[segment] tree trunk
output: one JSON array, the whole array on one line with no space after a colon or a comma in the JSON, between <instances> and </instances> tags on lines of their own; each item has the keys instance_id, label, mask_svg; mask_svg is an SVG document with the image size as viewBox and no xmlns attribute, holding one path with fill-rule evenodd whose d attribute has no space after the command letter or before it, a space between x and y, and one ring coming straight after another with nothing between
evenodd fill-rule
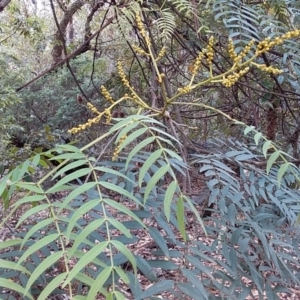
<instances>
[{"instance_id":1,"label":"tree trunk","mask_svg":"<svg viewBox=\"0 0 300 300\"><path fill-rule=\"evenodd\" d=\"M0 0L0 12L2 12L6 6L10 3L11 0Z\"/></svg>"},{"instance_id":2,"label":"tree trunk","mask_svg":"<svg viewBox=\"0 0 300 300\"><path fill-rule=\"evenodd\" d=\"M84 1L80 0L77 0L71 4L65 13L62 20L60 21L59 25L59 29L56 31L55 36L54 46L53 47L52 52L53 66L62 60L63 44L65 43L65 39L66 31L68 25L71 21L74 14L84 5Z\"/></svg>"}]
</instances>

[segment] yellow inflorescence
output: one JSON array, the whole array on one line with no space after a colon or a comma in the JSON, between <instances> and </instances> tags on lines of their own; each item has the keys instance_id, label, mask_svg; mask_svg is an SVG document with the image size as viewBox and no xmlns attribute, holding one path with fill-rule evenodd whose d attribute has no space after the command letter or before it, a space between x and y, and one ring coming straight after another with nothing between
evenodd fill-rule
<instances>
[{"instance_id":1,"label":"yellow inflorescence","mask_svg":"<svg viewBox=\"0 0 300 300\"><path fill-rule=\"evenodd\" d=\"M122 66L120 62L117 63L117 68L119 76L120 76L121 80L125 87L126 86L130 91L130 96L131 100L138 104L140 106L144 108L145 108L149 107L144 103L143 103L136 93L134 89L134 87L132 87L127 79Z\"/></svg>"},{"instance_id":2,"label":"yellow inflorescence","mask_svg":"<svg viewBox=\"0 0 300 300\"><path fill-rule=\"evenodd\" d=\"M94 113L100 115L101 115L101 114L93 104L89 103L87 103L87 107Z\"/></svg>"},{"instance_id":3,"label":"yellow inflorescence","mask_svg":"<svg viewBox=\"0 0 300 300\"><path fill-rule=\"evenodd\" d=\"M192 74L195 75L196 75L199 70L199 69L201 65L202 60L204 56L204 53L202 52L201 51L198 55L198 56L193 67L192 68Z\"/></svg>"},{"instance_id":4,"label":"yellow inflorescence","mask_svg":"<svg viewBox=\"0 0 300 300\"><path fill-rule=\"evenodd\" d=\"M236 83L239 79L241 77L248 72L250 68L248 67L246 67L246 68L236 73L236 72L230 75L223 79L222 84L226 87L230 87Z\"/></svg>"},{"instance_id":5,"label":"yellow inflorescence","mask_svg":"<svg viewBox=\"0 0 300 300\"><path fill-rule=\"evenodd\" d=\"M140 55L149 56L149 54L141 48L140 47L136 45L132 45L132 47L136 53Z\"/></svg>"},{"instance_id":6,"label":"yellow inflorescence","mask_svg":"<svg viewBox=\"0 0 300 300\"><path fill-rule=\"evenodd\" d=\"M89 119L85 124L81 124L77 127L75 127L67 131L71 134L75 134L86 129L90 127L94 124L95 124L99 123L101 118L104 113L100 113L91 103L87 103L88 108L94 113L99 115L92 119Z\"/></svg>"},{"instance_id":7,"label":"yellow inflorescence","mask_svg":"<svg viewBox=\"0 0 300 300\"><path fill-rule=\"evenodd\" d=\"M252 46L254 45L255 41L256 40L251 40L248 44L248 46L247 44L241 53L239 53L239 54L233 61L235 62L233 63L239 64L244 57L248 54Z\"/></svg>"},{"instance_id":8,"label":"yellow inflorescence","mask_svg":"<svg viewBox=\"0 0 300 300\"><path fill-rule=\"evenodd\" d=\"M209 39L209 42L207 48L208 49L204 49L200 52L199 53L195 61L194 65L189 66L189 69L193 76L195 76L199 70L202 60L205 56L206 54L206 58L209 65L211 65L213 59L214 53L213 47L214 43L214 38L212 35ZM190 91L189 88L190 87L186 87L178 89L181 92L187 93Z\"/></svg>"},{"instance_id":9,"label":"yellow inflorescence","mask_svg":"<svg viewBox=\"0 0 300 300\"><path fill-rule=\"evenodd\" d=\"M157 59L156 57L156 61L160 60L165 54L166 52L166 48L164 47L163 46L159 53Z\"/></svg>"},{"instance_id":10,"label":"yellow inflorescence","mask_svg":"<svg viewBox=\"0 0 300 300\"><path fill-rule=\"evenodd\" d=\"M101 92L105 99L107 99L109 102L114 103L114 101L111 95L108 90L107 90L105 86L101 86L101 88L100 86Z\"/></svg>"},{"instance_id":11,"label":"yellow inflorescence","mask_svg":"<svg viewBox=\"0 0 300 300\"><path fill-rule=\"evenodd\" d=\"M137 12L136 16L136 20L137 26L140 32L146 34L141 18L139 14Z\"/></svg>"},{"instance_id":12,"label":"yellow inflorescence","mask_svg":"<svg viewBox=\"0 0 300 300\"><path fill-rule=\"evenodd\" d=\"M252 65L253 65L265 72L266 72L276 75L281 74L283 71L279 69L277 69L271 66L267 66L264 64L260 64L252 63Z\"/></svg>"},{"instance_id":13,"label":"yellow inflorescence","mask_svg":"<svg viewBox=\"0 0 300 300\"><path fill-rule=\"evenodd\" d=\"M213 59L214 53L213 47L214 43L214 38L212 35L209 39L209 44L208 42L206 57L207 55L207 60L208 64L211 64Z\"/></svg>"},{"instance_id":14,"label":"yellow inflorescence","mask_svg":"<svg viewBox=\"0 0 300 300\"><path fill-rule=\"evenodd\" d=\"M106 116L106 124L110 124L112 117L110 110L107 110L107 108L104 112L104 113Z\"/></svg>"},{"instance_id":15,"label":"yellow inflorescence","mask_svg":"<svg viewBox=\"0 0 300 300\"><path fill-rule=\"evenodd\" d=\"M255 54L252 58L242 64L245 65L252 65L258 68L263 71L276 75L282 73L283 71L274 67L263 64L258 64L252 61L253 59L264 53L268 51L273 47L282 44L285 40L293 38L300 36L300 30L294 30L282 35L282 36L274 38L273 40L269 37L258 43ZM228 47L228 51L230 56L234 63L232 69L232 73L226 77L223 78L222 84L227 87L230 87L237 82L239 78L245 74L249 70L249 66L238 72L234 72L235 67L241 67L243 58L248 54L255 42L254 40L251 40L247 46L243 50L238 56L235 52L234 49L233 41L229 39Z\"/></svg>"},{"instance_id":16,"label":"yellow inflorescence","mask_svg":"<svg viewBox=\"0 0 300 300\"><path fill-rule=\"evenodd\" d=\"M178 92L181 93L186 94L190 92L191 91L191 87L189 86L184 86L186 87L178 88Z\"/></svg>"},{"instance_id":17,"label":"yellow inflorescence","mask_svg":"<svg viewBox=\"0 0 300 300\"><path fill-rule=\"evenodd\" d=\"M233 61L235 61L237 57L237 53L236 55L234 48L233 41L232 39L229 39L228 46L228 50L230 57Z\"/></svg>"},{"instance_id":18,"label":"yellow inflorescence","mask_svg":"<svg viewBox=\"0 0 300 300\"><path fill-rule=\"evenodd\" d=\"M256 54L257 55L264 53L270 50L274 46L282 44L284 41L285 40L293 38L300 36L300 30L293 30L295 31L286 32L288 33L282 35L282 36L274 38L274 40L271 40L271 38L267 38L264 40L258 43L257 47Z\"/></svg>"},{"instance_id":19,"label":"yellow inflorescence","mask_svg":"<svg viewBox=\"0 0 300 300\"><path fill-rule=\"evenodd\" d=\"M140 33L146 42L149 47L151 44L150 40L147 34L145 29L141 18L139 14L137 12L136 17L136 21L138 29Z\"/></svg>"},{"instance_id":20,"label":"yellow inflorescence","mask_svg":"<svg viewBox=\"0 0 300 300\"><path fill-rule=\"evenodd\" d=\"M126 87L130 88L130 85L128 80L127 79L122 66L120 62L119 63L118 61L117 66L118 73L123 83Z\"/></svg>"},{"instance_id":21,"label":"yellow inflorescence","mask_svg":"<svg viewBox=\"0 0 300 300\"><path fill-rule=\"evenodd\" d=\"M120 152L120 145L124 142L127 137L127 135L125 135L121 137L118 143L118 144L115 149L113 153L112 160L113 161L117 160L118 156Z\"/></svg>"}]
</instances>

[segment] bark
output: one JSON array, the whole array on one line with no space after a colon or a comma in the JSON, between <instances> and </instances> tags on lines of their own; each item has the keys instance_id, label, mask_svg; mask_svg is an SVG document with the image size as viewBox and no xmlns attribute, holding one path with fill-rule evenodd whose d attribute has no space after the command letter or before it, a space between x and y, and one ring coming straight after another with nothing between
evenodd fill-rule
<instances>
[{"instance_id":1,"label":"bark","mask_svg":"<svg viewBox=\"0 0 300 300\"><path fill-rule=\"evenodd\" d=\"M63 46L65 42L66 30L68 25L72 20L73 15L85 4L85 2L81 0L76 0L69 6L59 24L59 28L55 34L54 48L53 46L52 53L53 65L55 65L61 61L62 60Z\"/></svg>"},{"instance_id":2,"label":"bark","mask_svg":"<svg viewBox=\"0 0 300 300\"><path fill-rule=\"evenodd\" d=\"M11 1L12 0L0 0L0 12L2 12L5 8Z\"/></svg>"}]
</instances>

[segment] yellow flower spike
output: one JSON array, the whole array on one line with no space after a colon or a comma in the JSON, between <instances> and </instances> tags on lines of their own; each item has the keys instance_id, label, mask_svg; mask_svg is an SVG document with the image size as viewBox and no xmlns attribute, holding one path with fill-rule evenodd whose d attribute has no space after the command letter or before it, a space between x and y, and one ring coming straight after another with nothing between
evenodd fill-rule
<instances>
[{"instance_id":1,"label":"yellow flower spike","mask_svg":"<svg viewBox=\"0 0 300 300\"><path fill-rule=\"evenodd\" d=\"M136 16L136 21L138 29L141 31L143 30L143 26L142 21L140 16L141 15L137 13Z\"/></svg>"},{"instance_id":2,"label":"yellow flower spike","mask_svg":"<svg viewBox=\"0 0 300 300\"><path fill-rule=\"evenodd\" d=\"M151 44L150 40L147 34L146 33L141 17L137 12L136 17L136 23L139 31L142 36L145 40L148 46L152 45Z\"/></svg>"},{"instance_id":3,"label":"yellow flower spike","mask_svg":"<svg viewBox=\"0 0 300 300\"><path fill-rule=\"evenodd\" d=\"M246 68L242 70L237 73L235 73L235 72L230 75L227 76L227 78L223 78L222 84L226 87L230 87L236 83L239 79L240 78L248 72L250 68L248 67L246 67Z\"/></svg>"},{"instance_id":4,"label":"yellow flower spike","mask_svg":"<svg viewBox=\"0 0 300 300\"><path fill-rule=\"evenodd\" d=\"M166 48L164 47L163 46L159 53L157 59L156 57L156 61L160 60L165 54L166 52Z\"/></svg>"},{"instance_id":5,"label":"yellow flower spike","mask_svg":"<svg viewBox=\"0 0 300 300\"><path fill-rule=\"evenodd\" d=\"M252 62L251 64L253 65L259 69L265 72L267 72L275 75L280 74L284 71L279 69L278 69L272 66L267 66L264 64L259 64Z\"/></svg>"},{"instance_id":6,"label":"yellow flower spike","mask_svg":"<svg viewBox=\"0 0 300 300\"><path fill-rule=\"evenodd\" d=\"M90 103L87 104L87 105L89 109L93 112L94 112L98 114L98 116L92 119L88 119L86 123L82 124L80 124L76 127L72 127L74 128L68 130L69 133L74 134L75 134L81 131L85 130L90 127L94 124L98 124L101 118L101 116L105 113L101 113Z\"/></svg>"},{"instance_id":7,"label":"yellow flower spike","mask_svg":"<svg viewBox=\"0 0 300 300\"><path fill-rule=\"evenodd\" d=\"M149 54L141 48L135 45L132 46L135 52L140 55L149 56Z\"/></svg>"},{"instance_id":8,"label":"yellow flower spike","mask_svg":"<svg viewBox=\"0 0 300 300\"><path fill-rule=\"evenodd\" d=\"M121 80L126 87L131 88L129 82L126 78L126 76L122 67L121 63L119 61L117 64L117 68L119 76L120 76Z\"/></svg>"},{"instance_id":9,"label":"yellow flower spike","mask_svg":"<svg viewBox=\"0 0 300 300\"><path fill-rule=\"evenodd\" d=\"M105 99L112 103L114 103L114 101L111 95L108 90L107 90L105 86L101 86L100 88L101 92Z\"/></svg>"},{"instance_id":10,"label":"yellow flower spike","mask_svg":"<svg viewBox=\"0 0 300 300\"><path fill-rule=\"evenodd\" d=\"M184 86L186 87L178 88L178 92L181 93L186 94L190 92L191 91L191 87L189 86Z\"/></svg>"},{"instance_id":11,"label":"yellow flower spike","mask_svg":"<svg viewBox=\"0 0 300 300\"><path fill-rule=\"evenodd\" d=\"M207 56L207 60L208 64L211 64L213 59L214 52L213 48L214 42L214 38L212 35L209 39L209 43L208 44L206 56Z\"/></svg>"},{"instance_id":12,"label":"yellow flower spike","mask_svg":"<svg viewBox=\"0 0 300 300\"><path fill-rule=\"evenodd\" d=\"M257 55L264 53L270 50L270 48L274 47L274 46L282 44L285 41L283 40L294 38L300 36L300 30L293 30L295 31L291 31L284 34L279 37L275 37L272 42L271 39L272 38L267 38L264 40L258 43L257 47L256 54Z\"/></svg>"},{"instance_id":13,"label":"yellow flower spike","mask_svg":"<svg viewBox=\"0 0 300 300\"><path fill-rule=\"evenodd\" d=\"M233 44L233 40L231 39L229 39L228 46L228 51L231 59L235 62L235 61L237 58L238 57L236 53L235 52L234 46Z\"/></svg>"},{"instance_id":14,"label":"yellow flower spike","mask_svg":"<svg viewBox=\"0 0 300 300\"><path fill-rule=\"evenodd\" d=\"M242 52L239 55L238 54L234 60L234 63L239 64L242 60L249 52L255 41L253 40L251 40L245 47Z\"/></svg>"},{"instance_id":15,"label":"yellow flower spike","mask_svg":"<svg viewBox=\"0 0 300 300\"><path fill-rule=\"evenodd\" d=\"M199 70L199 69L201 65L202 60L204 57L204 53L201 51L198 55L195 62L193 66L190 66L190 69L193 76L195 76Z\"/></svg>"},{"instance_id":16,"label":"yellow flower spike","mask_svg":"<svg viewBox=\"0 0 300 300\"><path fill-rule=\"evenodd\" d=\"M120 152L120 145L124 142L127 137L126 133L125 135L124 135L121 137L120 138L117 145L116 146L113 153L112 160L113 161L117 160L118 157Z\"/></svg>"}]
</instances>

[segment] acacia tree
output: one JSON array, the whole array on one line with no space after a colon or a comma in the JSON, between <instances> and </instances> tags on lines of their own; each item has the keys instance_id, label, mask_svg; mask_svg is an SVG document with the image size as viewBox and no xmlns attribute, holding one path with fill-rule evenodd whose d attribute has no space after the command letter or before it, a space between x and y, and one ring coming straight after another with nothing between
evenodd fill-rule
<instances>
[{"instance_id":1,"label":"acacia tree","mask_svg":"<svg viewBox=\"0 0 300 300\"><path fill-rule=\"evenodd\" d=\"M16 89L19 91L61 66L67 67L79 91L87 101L92 100L78 79L72 67L72 59L81 55L87 57L91 66L91 83L99 75L94 67L97 60L103 58L110 66L111 85L118 84L112 68L115 61L124 60L132 66L128 70L134 86L142 92L146 92L152 106L164 106L163 94L153 72L153 66L149 57L140 56L134 49L138 46L146 50L132 18L136 11L143 11L143 21L149 31L154 53L158 53L161 47L166 47L169 54L160 61L158 67L165 76L164 80L168 85L169 94L186 84L193 70L193 62L201 50L207 46L209 30L215 35L213 67L215 74L220 74L225 71L231 58L227 48L227 40L231 37L237 55L253 38L256 42L268 36L275 37L297 26L298 3L289 1L285 4L280 1L257 2L233 1L215 1L211 3L193 2L150 1L146 2L91 1L51 2L45 4L53 20L53 31L47 33L53 36L48 55L53 60L44 71L37 70L38 75ZM298 135L297 100L298 95L297 66L297 41L292 41L272 49L263 55L258 63L268 66L272 64L283 70L283 74L267 75L258 69L252 68L233 87L227 88L218 83L214 84L209 83L183 98L182 101L199 98L199 102L208 104L228 114L232 117L261 129L272 140L282 143L287 151L292 145L294 157L298 152L297 139ZM201 142L205 141L211 135L218 136L238 134L236 128L225 125L226 121L219 114L200 109L191 113L188 108L183 111L171 111L176 117L178 123L186 122L203 129L189 132L187 136ZM209 72L209 66L203 63L202 72L196 75L195 81L200 80ZM111 52L110 39L114 41L114 53ZM142 81L134 82L135 78L143 78ZM95 85L103 84L96 79ZM150 81L147 76L153 74Z\"/></svg>"},{"instance_id":2,"label":"acacia tree","mask_svg":"<svg viewBox=\"0 0 300 300\"><path fill-rule=\"evenodd\" d=\"M67 90L71 80L81 93L77 100L91 111L91 117L65 126L77 137L81 132L93 132L98 124L105 121L110 126L89 144L80 149L70 145L61 146L58 150L57 162L67 159L43 178L29 184L22 182L22 176L43 161L39 153L1 180L0 189L7 206L11 195L18 187L29 192L14 207L31 202L36 204L19 218L17 227L38 211L49 210L49 214L30 227L25 236L18 232L19 240L5 242L1 248L24 246L24 250L11 254L9 263L4 262L2 286L32 298L35 293L42 299L53 293L64 292L72 298L94 299L98 293L107 298L126 299L129 285L131 298L144 299L166 291L176 299L185 297L206 299L229 298L235 299L254 298L254 291L262 298L266 292L270 299L279 299L282 291L288 294L300 283L296 275L299 237L293 236L293 226L299 211L297 189L298 169L290 164L284 152L278 150L276 143L292 144L297 155L297 103L294 98L298 96L297 61L299 30L295 29L298 2L288 1L254 2L250 1L154 1L50 1L47 7L53 21L47 29L53 38L46 46L47 68L18 86L17 91L32 95L46 86L56 89L57 82ZM196 229L189 240L186 233L188 224L202 223L194 202L187 196L192 190L188 157L189 148L198 153L195 160L206 177L208 194L196 199L212 222L202 226L211 239L209 243L197 240L199 234ZM146 259L133 248L145 227L158 248L152 254L155 259ZM50 195L67 190L65 184L86 175L92 180L79 186L72 186L61 201L52 201ZM255 143L263 149L253 149L242 143L242 128L245 134L253 133ZM173 276L162 279L152 272L154 267L178 272ZM148 281L158 283L145 290L137 280L137 270L144 274ZM196 146L212 137L222 138L212 150ZM56 171L56 178L64 172L68 175L49 188L43 184ZM103 146L97 157L86 156L84 151L97 143ZM184 207L194 212L194 220L184 213ZM16 284L9 288L8 276L14 277ZM65 95L61 88L54 107L59 107L59 97ZM115 219L117 214L124 215L132 220ZM105 156L110 146L113 150L108 160ZM122 201L134 204L130 211ZM87 297L82 290L83 284L88 286ZM56 266L59 274L53 274L52 264ZM42 104L36 114L45 113ZM236 138L228 142L223 135ZM260 168L266 163L267 174ZM183 259L179 269L176 259ZM274 165L279 157L282 164ZM45 114L49 117L50 111L48 107ZM93 85L93 94L88 88ZM99 65L101 58L105 65Z\"/></svg>"}]
</instances>

